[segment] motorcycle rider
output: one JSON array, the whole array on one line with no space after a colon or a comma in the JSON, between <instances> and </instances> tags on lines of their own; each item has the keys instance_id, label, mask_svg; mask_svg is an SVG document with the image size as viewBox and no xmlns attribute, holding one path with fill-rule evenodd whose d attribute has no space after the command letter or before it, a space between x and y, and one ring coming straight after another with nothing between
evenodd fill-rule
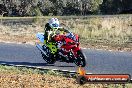
<instances>
[{"instance_id":1,"label":"motorcycle rider","mask_svg":"<svg viewBox=\"0 0 132 88\"><path fill-rule=\"evenodd\" d=\"M46 44L50 41L54 42L54 41L53 37L58 34L62 34L69 33L69 31L68 30L63 28L63 27L60 26L60 22L59 21L57 18L52 18L47 22L49 23L46 23L44 30L45 34L44 32L44 44ZM62 43L63 42L59 42L57 46L59 49L61 47Z\"/></svg>"},{"instance_id":2,"label":"motorcycle rider","mask_svg":"<svg viewBox=\"0 0 132 88\"><path fill-rule=\"evenodd\" d=\"M41 42L45 43L44 44L41 49L41 46L38 46L39 50L42 52L42 56L43 58L46 62L51 64L58 60L63 61L69 63L69 62L72 63L70 62L74 63L73 62L78 66L80 65L85 66L85 59L79 47L79 43L77 43L79 38L78 35L73 34L73 33L66 29L70 29L66 27L62 27L60 24L59 20L56 18L52 18L45 24L44 33L44 34L39 33L38 32L37 37ZM59 40L61 41L57 41L55 40L56 36L63 37ZM76 43L72 42L73 40L77 42ZM70 38L72 39L70 43ZM64 45L64 47L62 47L60 46ZM47 51L43 53L42 51ZM77 58L75 58L76 54L77 56ZM74 54L74 50L75 48L75 52ZM45 46L46 44L46 48ZM77 54L78 54L79 54L78 56ZM80 58L81 56L81 60ZM59 42L61 43L58 43ZM73 60L74 59L76 60Z\"/></svg>"}]
</instances>

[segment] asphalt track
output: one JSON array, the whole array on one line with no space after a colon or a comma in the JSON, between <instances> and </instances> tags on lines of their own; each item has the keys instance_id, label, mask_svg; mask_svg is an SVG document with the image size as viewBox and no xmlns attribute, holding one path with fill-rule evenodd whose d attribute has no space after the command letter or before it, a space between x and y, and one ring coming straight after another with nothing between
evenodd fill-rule
<instances>
[{"instance_id":1,"label":"asphalt track","mask_svg":"<svg viewBox=\"0 0 132 88\"><path fill-rule=\"evenodd\" d=\"M10 64L17 65L34 66L44 68L55 69L66 70L73 71L77 71L77 66L73 63L56 62L55 64L47 64L42 58L40 52L35 46L26 44L22 44L4 43L0 43L0 64ZM99 50L87 49L83 49L83 53L84 52L86 56L87 66L85 68L87 72L88 73L103 74L107 74L111 73L116 74L130 74L132 77L132 52L117 52L113 51Z\"/></svg>"}]
</instances>

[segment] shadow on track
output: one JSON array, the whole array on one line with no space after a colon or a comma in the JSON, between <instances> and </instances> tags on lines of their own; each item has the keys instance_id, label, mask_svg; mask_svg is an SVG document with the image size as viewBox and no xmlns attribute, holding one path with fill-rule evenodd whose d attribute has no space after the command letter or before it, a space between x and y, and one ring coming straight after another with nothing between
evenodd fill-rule
<instances>
[{"instance_id":1,"label":"shadow on track","mask_svg":"<svg viewBox=\"0 0 132 88\"><path fill-rule=\"evenodd\" d=\"M54 64L41 63L35 63L23 62L12 62L0 61L0 65L1 64L14 65L21 65L34 66L54 66Z\"/></svg>"},{"instance_id":2,"label":"shadow on track","mask_svg":"<svg viewBox=\"0 0 132 88\"><path fill-rule=\"evenodd\" d=\"M67 65L60 66L56 66L53 64L41 63L36 63L24 62L10 62L4 61L0 61L0 64L9 65L19 65L32 66L49 66L60 67L64 68L62 67L68 67L66 68L70 67L68 68L74 67L76 66L65 66Z\"/></svg>"},{"instance_id":3,"label":"shadow on track","mask_svg":"<svg viewBox=\"0 0 132 88\"><path fill-rule=\"evenodd\" d=\"M74 66L55 66L58 67L76 67Z\"/></svg>"}]
</instances>

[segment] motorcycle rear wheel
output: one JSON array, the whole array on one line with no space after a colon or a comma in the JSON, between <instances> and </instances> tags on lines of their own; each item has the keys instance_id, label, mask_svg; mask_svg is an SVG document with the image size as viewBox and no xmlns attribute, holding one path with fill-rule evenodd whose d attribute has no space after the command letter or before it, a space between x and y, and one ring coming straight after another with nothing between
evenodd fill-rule
<instances>
[{"instance_id":1,"label":"motorcycle rear wheel","mask_svg":"<svg viewBox=\"0 0 132 88\"><path fill-rule=\"evenodd\" d=\"M78 66L85 67L86 66L86 62L85 57L81 50L79 50L78 52L77 50L78 57L76 57L76 60L75 58L74 63Z\"/></svg>"}]
</instances>

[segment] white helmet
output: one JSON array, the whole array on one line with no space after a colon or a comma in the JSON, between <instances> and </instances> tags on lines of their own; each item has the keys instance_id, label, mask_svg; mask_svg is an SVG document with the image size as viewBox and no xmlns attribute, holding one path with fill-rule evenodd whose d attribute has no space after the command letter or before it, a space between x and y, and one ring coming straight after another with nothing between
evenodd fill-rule
<instances>
[{"instance_id":1,"label":"white helmet","mask_svg":"<svg viewBox=\"0 0 132 88\"><path fill-rule=\"evenodd\" d=\"M59 20L56 18L51 18L48 23L49 23L50 27L53 28L58 28L60 24L59 25Z\"/></svg>"}]
</instances>

